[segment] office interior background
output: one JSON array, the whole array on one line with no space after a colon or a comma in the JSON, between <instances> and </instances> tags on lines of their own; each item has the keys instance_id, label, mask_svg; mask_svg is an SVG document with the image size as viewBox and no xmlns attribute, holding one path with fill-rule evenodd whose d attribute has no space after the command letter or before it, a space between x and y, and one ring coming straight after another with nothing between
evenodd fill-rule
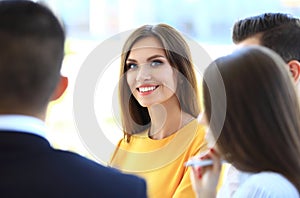
<instances>
[{"instance_id":1,"label":"office interior background","mask_svg":"<svg viewBox=\"0 0 300 198\"><path fill-rule=\"evenodd\" d=\"M198 43L208 52L212 59L230 52L234 47L231 38L231 32L234 22L243 18L267 12L276 12L287 13L300 18L300 0L196 0L95 0L45 0L38 1L50 7L60 19L64 25L67 33L66 50L66 55L63 64L62 73L69 78L69 87L63 97L59 100L51 103L49 107L47 120L50 130L47 135L51 143L54 147L66 150L70 150L92 159L96 159L82 140L74 119L73 98L74 86L76 82L76 78L84 61L91 52L104 41L119 33L136 28L142 25L147 24L167 23ZM105 71L99 80L95 92L94 105L98 123L107 138L114 144L123 136L120 128L113 113L112 104L113 93L117 85L119 74L118 59L113 61Z\"/></svg>"}]
</instances>

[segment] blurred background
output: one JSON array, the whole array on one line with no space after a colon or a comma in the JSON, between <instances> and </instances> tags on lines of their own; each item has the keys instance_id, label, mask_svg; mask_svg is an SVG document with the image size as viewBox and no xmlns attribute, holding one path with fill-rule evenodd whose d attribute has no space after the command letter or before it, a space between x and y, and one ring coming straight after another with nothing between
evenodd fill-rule
<instances>
[{"instance_id":1,"label":"blurred background","mask_svg":"<svg viewBox=\"0 0 300 198\"><path fill-rule=\"evenodd\" d=\"M266 12L277 12L288 13L295 16L300 17L300 0L197 0L97 0L45 0L37 2L43 3L51 8L60 19L64 25L67 33L66 54L63 64L62 73L69 78L69 87L64 95L61 99L50 104L48 112L47 124L51 127L51 133L47 134L52 145L57 148L74 151L89 158L94 159L92 154L88 152L77 131L75 122L73 116L73 92L77 74L82 64L90 52L107 39L121 32L136 28L145 24L167 23L199 43L209 54L213 59L230 52L234 48L231 38L231 29L235 21L247 17L260 14ZM99 124L109 139L115 144L122 135L117 123L116 123L112 113L112 102L113 92L117 83L119 67L117 60L114 60L102 76L95 93L95 110Z\"/></svg>"}]
</instances>

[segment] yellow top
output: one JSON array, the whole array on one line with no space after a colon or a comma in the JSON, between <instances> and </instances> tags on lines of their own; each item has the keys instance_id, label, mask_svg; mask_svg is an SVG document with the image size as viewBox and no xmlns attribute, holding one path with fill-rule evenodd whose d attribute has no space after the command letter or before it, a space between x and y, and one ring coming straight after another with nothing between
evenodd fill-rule
<instances>
[{"instance_id":1,"label":"yellow top","mask_svg":"<svg viewBox=\"0 0 300 198\"><path fill-rule=\"evenodd\" d=\"M147 189L149 198L169 198L173 197L180 198L191 198L195 197L190 179L190 169L184 166L184 163L193 156L194 156L206 150L205 135L205 127L198 124L197 120L193 120L175 133L170 136L160 140L154 140L148 137L148 131L138 134L132 136L129 143L123 140L120 141L112 157L110 165L127 173L135 174L146 179L147 183Z\"/></svg>"}]
</instances>

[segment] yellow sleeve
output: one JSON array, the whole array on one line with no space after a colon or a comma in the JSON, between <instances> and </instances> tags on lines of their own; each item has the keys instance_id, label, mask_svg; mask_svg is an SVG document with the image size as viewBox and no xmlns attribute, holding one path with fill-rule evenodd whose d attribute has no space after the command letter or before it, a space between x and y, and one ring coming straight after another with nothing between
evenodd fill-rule
<instances>
[{"instance_id":1,"label":"yellow sleeve","mask_svg":"<svg viewBox=\"0 0 300 198\"><path fill-rule=\"evenodd\" d=\"M193 190L192 185L190 178L190 173L191 169L187 167L182 179L173 196L173 198L192 198L196 197L196 196ZM199 154L200 153L205 151L206 149L207 151L207 143L205 140L205 127L201 126L197 126L199 127L195 137L195 141L191 144L190 151L190 158Z\"/></svg>"},{"instance_id":2,"label":"yellow sleeve","mask_svg":"<svg viewBox=\"0 0 300 198\"><path fill-rule=\"evenodd\" d=\"M196 197L192 188L192 185L190 179L190 173L191 169L189 167L183 178L174 195L173 198L192 198ZM222 168L218 184L217 189L217 193L221 187L223 183L224 174L226 169L225 165L223 165Z\"/></svg>"},{"instance_id":3,"label":"yellow sleeve","mask_svg":"<svg viewBox=\"0 0 300 198\"><path fill-rule=\"evenodd\" d=\"M190 179L190 173L191 169L189 168L187 168L185 173L176 191L173 196L173 198L191 198L196 197L194 193ZM198 131L196 140L191 147L191 151L193 151L191 157L196 156L205 151L206 149L207 151L207 143L205 140L203 131L206 130L203 128L201 126L199 131ZM218 192L219 190L223 184L224 175L227 167L224 165L223 164L220 176L216 191L217 190Z\"/></svg>"},{"instance_id":4,"label":"yellow sleeve","mask_svg":"<svg viewBox=\"0 0 300 198\"><path fill-rule=\"evenodd\" d=\"M176 190L176 191L173 196L173 198L192 198L196 197L194 192L192 188L192 185L190 179L190 168L188 168L182 179L180 184Z\"/></svg>"}]
</instances>

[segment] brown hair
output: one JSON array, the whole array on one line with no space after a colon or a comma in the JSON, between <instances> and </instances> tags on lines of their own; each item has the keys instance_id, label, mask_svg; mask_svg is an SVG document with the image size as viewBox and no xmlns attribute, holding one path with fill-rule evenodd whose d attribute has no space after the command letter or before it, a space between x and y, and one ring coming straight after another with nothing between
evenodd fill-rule
<instances>
[{"instance_id":1,"label":"brown hair","mask_svg":"<svg viewBox=\"0 0 300 198\"><path fill-rule=\"evenodd\" d=\"M125 72L127 72L126 65L126 61L130 53L132 46L138 41L147 37L155 37L161 42L162 46L166 53L166 57L171 65L173 67L186 79L188 83L182 83L177 85L176 94L180 103L182 110L196 117L200 112L197 83L190 51L186 42L179 32L170 26L165 24L160 24L156 25L144 25L133 32L126 41L123 47L121 58L120 78L119 85L119 99L121 110L121 120L122 118L123 131L128 141L130 141L131 134L140 133L150 126L150 117L147 108L141 106L133 96L127 83Z\"/></svg>"},{"instance_id":2,"label":"brown hair","mask_svg":"<svg viewBox=\"0 0 300 198\"><path fill-rule=\"evenodd\" d=\"M213 62L207 69L204 74L204 79L210 79L210 83L203 82L204 105L207 118L210 120L210 128L214 136L217 140L216 144L221 152L227 160L240 170L249 172L272 171L280 173L290 180L300 192L300 112L298 99L292 79L283 60L274 52L264 47L254 46L240 49L227 56L222 57ZM226 93L226 115L222 130L218 132L215 127L218 123L218 120L210 119L212 114L211 109L213 105L219 105L211 103L210 90L218 89L213 82L217 75L221 75Z\"/></svg>"}]
</instances>

